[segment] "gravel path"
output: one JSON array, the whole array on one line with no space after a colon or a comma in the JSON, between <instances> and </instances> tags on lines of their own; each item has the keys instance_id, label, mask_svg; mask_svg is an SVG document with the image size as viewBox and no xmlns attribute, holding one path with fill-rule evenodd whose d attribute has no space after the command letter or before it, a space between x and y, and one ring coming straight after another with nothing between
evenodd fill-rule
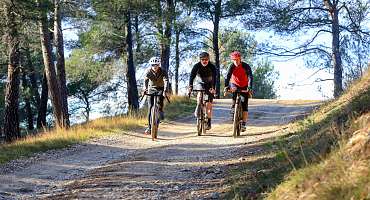
<instances>
[{"instance_id":1,"label":"gravel path","mask_svg":"<svg viewBox=\"0 0 370 200\"><path fill-rule=\"evenodd\" d=\"M120 134L91 141L65 149L43 153L28 159L21 159L13 161L0 167L0 199L162 199L218 199L230 186L226 179L228 168L236 163L245 162L252 162L262 156L258 152L263 152L263 148L258 144L262 141L284 134L284 129L289 121L302 117L318 104L312 103L297 103L292 101L264 100L252 99L250 103L250 119L248 123L247 131L237 138L232 138L230 109L230 100L215 100L212 129L204 136L196 136L195 119L191 116L175 121L160 124L158 141L152 141L150 137L137 132L124 132Z\"/></svg>"}]
</instances>

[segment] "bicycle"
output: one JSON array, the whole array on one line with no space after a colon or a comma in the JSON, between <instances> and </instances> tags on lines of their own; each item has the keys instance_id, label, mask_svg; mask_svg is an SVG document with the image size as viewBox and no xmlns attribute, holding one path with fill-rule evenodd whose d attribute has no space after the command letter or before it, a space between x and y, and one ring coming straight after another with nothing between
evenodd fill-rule
<instances>
[{"instance_id":1,"label":"bicycle","mask_svg":"<svg viewBox=\"0 0 370 200\"><path fill-rule=\"evenodd\" d=\"M233 136L234 138L240 136L240 133L242 128L243 116L243 112L241 102L241 93L249 93L249 90L243 90L237 89L232 93L236 93L237 97L236 95L234 110L233 117ZM229 90L225 92L232 92ZM223 95L226 96L226 94Z\"/></svg>"},{"instance_id":2,"label":"bicycle","mask_svg":"<svg viewBox=\"0 0 370 200\"><path fill-rule=\"evenodd\" d=\"M154 98L153 105L150 111L150 129L151 135L153 142L156 138L157 139L159 123L160 123L159 114L159 102L160 102L158 98L159 98L163 95L163 91L159 91L155 90L156 91L150 91L150 93L145 93L145 95L150 96L154 96ZM168 101L170 104L170 101L166 95L167 102Z\"/></svg>"},{"instance_id":3,"label":"bicycle","mask_svg":"<svg viewBox=\"0 0 370 200\"><path fill-rule=\"evenodd\" d=\"M206 107L206 99L204 98L205 94L205 90L203 89L195 89L197 90L192 90L192 92L196 92L199 96L199 98L198 103L196 108L197 126L197 135L200 136L203 134L206 134L206 126L208 123L208 113ZM190 94L189 92L189 96L190 98Z\"/></svg>"}]
</instances>

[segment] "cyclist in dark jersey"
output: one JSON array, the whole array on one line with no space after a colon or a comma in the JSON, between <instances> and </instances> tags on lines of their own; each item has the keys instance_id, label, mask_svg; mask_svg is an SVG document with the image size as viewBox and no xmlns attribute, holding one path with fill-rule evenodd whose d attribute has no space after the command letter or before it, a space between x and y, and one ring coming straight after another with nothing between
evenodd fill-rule
<instances>
[{"instance_id":1,"label":"cyclist in dark jersey","mask_svg":"<svg viewBox=\"0 0 370 200\"><path fill-rule=\"evenodd\" d=\"M159 98L159 112L160 116L159 116L161 120L164 118L164 114L163 109L164 105L163 101L165 96L168 91L168 79L166 71L160 67L161 61L159 57L152 57L149 61L150 67L146 72L144 82L144 93L150 92L151 90L158 91L162 91L164 95ZM148 110L148 127L145 131L145 134L150 134L150 130L151 126L150 121L150 111L153 105L154 101L154 96L150 96L150 98L148 102L149 105Z\"/></svg>"},{"instance_id":2,"label":"cyclist in dark jersey","mask_svg":"<svg viewBox=\"0 0 370 200\"><path fill-rule=\"evenodd\" d=\"M251 67L246 63L241 61L241 53L238 51L233 51L230 55L230 59L234 62L229 67L225 81L225 90L235 91L237 89L243 90L247 90L248 89L251 93L252 91L252 87L253 77ZM246 93L241 93L242 101L243 114L242 131L246 131L246 123L248 119L248 101L249 95ZM236 95L234 92L233 97L233 108L235 103Z\"/></svg>"},{"instance_id":3,"label":"cyclist in dark jersey","mask_svg":"<svg viewBox=\"0 0 370 200\"><path fill-rule=\"evenodd\" d=\"M205 89L205 98L207 102L206 104L207 112L209 118L208 123L206 128L207 130L211 129L212 108L213 96L215 94L216 72L216 68L209 60L209 55L207 52L203 52L199 54L200 62L196 63L193 67L191 71L189 82L189 94L193 89ZM197 97L198 101L199 101L199 96Z\"/></svg>"}]
</instances>

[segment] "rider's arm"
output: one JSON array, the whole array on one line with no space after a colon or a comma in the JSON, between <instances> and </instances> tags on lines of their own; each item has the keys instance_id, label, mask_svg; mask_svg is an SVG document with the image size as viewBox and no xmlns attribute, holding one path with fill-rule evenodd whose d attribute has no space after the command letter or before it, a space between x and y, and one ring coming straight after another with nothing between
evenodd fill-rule
<instances>
[{"instance_id":1,"label":"rider's arm","mask_svg":"<svg viewBox=\"0 0 370 200\"><path fill-rule=\"evenodd\" d=\"M211 70L212 68L212 88L215 89L216 87L216 76L217 70L216 72L216 68L212 63L211 67L212 65Z\"/></svg>"},{"instance_id":2,"label":"rider's arm","mask_svg":"<svg viewBox=\"0 0 370 200\"><path fill-rule=\"evenodd\" d=\"M168 79L167 72L164 70L162 70L163 76L164 87L164 91L166 92L168 88Z\"/></svg>"},{"instance_id":3,"label":"rider's arm","mask_svg":"<svg viewBox=\"0 0 370 200\"><path fill-rule=\"evenodd\" d=\"M149 71L147 71L145 75L144 82L144 90L147 90L148 88L149 80L149 76L148 75Z\"/></svg>"},{"instance_id":4,"label":"rider's arm","mask_svg":"<svg viewBox=\"0 0 370 200\"><path fill-rule=\"evenodd\" d=\"M234 66L235 65L231 64L228 69L227 74L225 80L225 87L228 87L229 85L229 84L231 77Z\"/></svg>"},{"instance_id":5,"label":"rider's arm","mask_svg":"<svg viewBox=\"0 0 370 200\"><path fill-rule=\"evenodd\" d=\"M248 83L248 88L249 86L252 90L253 82L253 77L251 68L247 63L247 69Z\"/></svg>"},{"instance_id":6,"label":"rider's arm","mask_svg":"<svg viewBox=\"0 0 370 200\"><path fill-rule=\"evenodd\" d=\"M195 64L192 69L191 73L190 74L189 82L189 86L192 86L193 84L194 78L195 78L199 68L199 65L197 64Z\"/></svg>"}]
</instances>

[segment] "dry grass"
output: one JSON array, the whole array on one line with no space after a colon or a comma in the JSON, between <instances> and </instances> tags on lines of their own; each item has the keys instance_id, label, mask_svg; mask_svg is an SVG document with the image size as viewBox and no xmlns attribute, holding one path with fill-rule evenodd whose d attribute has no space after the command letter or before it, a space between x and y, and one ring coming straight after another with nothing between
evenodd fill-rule
<instances>
[{"instance_id":1,"label":"dry grass","mask_svg":"<svg viewBox=\"0 0 370 200\"><path fill-rule=\"evenodd\" d=\"M316 112L305 120L299 122L294 125L294 131L303 142L290 141L291 146L289 148L291 159L302 160L302 154L296 153L299 151L298 144L305 147L300 151L309 156L313 152L316 152L316 156L310 156L318 158L309 165L298 170L293 170L287 177L285 181L269 194L267 199L370 199L370 112L370 75L368 72L361 80L355 83L337 100L329 102L324 105Z\"/></svg>"},{"instance_id":2,"label":"dry grass","mask_svg":"<svg viewBox=\"0 0 370 200\"><path fill-rule=\"evenodd\" d=\"M242 166L232 179L240 180L246 177L251 177L242 182L237 180L228 198L241 199L257 199L261 198L274 199L370 199L370 146L369 142L370 128L370 73L368 72L363 78L352 85L340 98L326 102L317 110L305 119L293 123L285 130L286 134L276 140L265 142L265 149L275 153L274 158L269 158ZM363 133L358 138L351 137ZM350 149L348 141L352 142ZM252 173L261 171L264 173ZM283 102L289 104L289 101Z\"/></svg>"}]
</instances>

